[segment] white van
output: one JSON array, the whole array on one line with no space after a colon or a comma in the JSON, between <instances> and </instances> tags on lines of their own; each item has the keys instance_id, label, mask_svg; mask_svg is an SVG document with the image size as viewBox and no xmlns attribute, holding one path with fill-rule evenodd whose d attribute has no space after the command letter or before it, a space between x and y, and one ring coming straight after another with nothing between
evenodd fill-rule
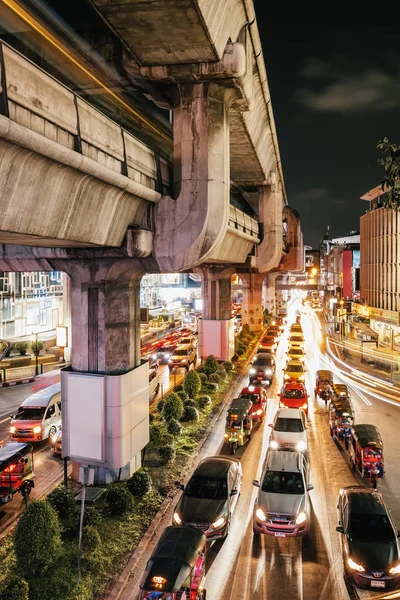
<instances>
[{"instance_id":1,"label":"white van","mask_svg":"<svg viewBox=\"0 0 400 600\"><path fill-rule=\"evenodd\" d=\"M61 422L61 384L57 383L35 393L28 397L21 405L11 419L10 427L9 431L11 440L21 442L39 442L52 436L57 432Z\"/></svg>"}]
</instances>

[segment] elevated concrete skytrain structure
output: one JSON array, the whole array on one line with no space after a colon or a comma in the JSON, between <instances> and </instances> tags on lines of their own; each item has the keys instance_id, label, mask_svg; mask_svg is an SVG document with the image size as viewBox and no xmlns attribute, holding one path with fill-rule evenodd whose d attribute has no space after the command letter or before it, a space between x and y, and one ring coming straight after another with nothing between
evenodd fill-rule
<instances>
[{"instance_id":1,"label":"elevated concrete skytrain structure","mask_svg":"<svg viewBox=\"0 0 400 600\"><path fill-rule=\"evenodd\" d=\"M112 471L126 466L127 474L140 466L140 451L148 441L148 417L147 364L140 359L139 290L141 276L147 272L195 271L202 276L204 309L199 328L200 353L230 360L233 353L233 324L230 307L231 274L239 273L245 287L243 318L255 331L262 328L262 283L272 294L276 272L302 270L303 246L299 215L288 206L266 73L252 0L179 0L145 3L134 0L91 0L102 17L124 46L124 67L131 82L141 87L154 103L173 112L173 151L168 158L116 123L8 45L1 43L0 146L0 270L60 270L70 275L72 369L63 373L63 443L68 456ZM103 440L91 457L82 456L73 431L74 397L98 395L102 412ZM242 195L249 210L240 210L232 201L232 187Z\"/></svg>"}]
</instances>

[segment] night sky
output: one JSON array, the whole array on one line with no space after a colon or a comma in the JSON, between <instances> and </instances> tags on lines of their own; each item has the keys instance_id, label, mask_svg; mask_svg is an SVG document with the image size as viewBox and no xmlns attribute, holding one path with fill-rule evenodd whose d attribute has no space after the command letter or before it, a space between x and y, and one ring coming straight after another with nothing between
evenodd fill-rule
<instances>
[{"instance_id":1,"label":"night sky","mask_svg":"<svg viewBox=\"0 0 400 600\"><path fill-rule=\"evenodd\" d=\"M400 144L400 25L395 15L385 14L386 23L380 24L378 3L360 3L360 14L352 18L341 4L329 4L329 10L337 12L333 15L327 12L328 5L321 4L321 13L313 12L305 2L297 6L298 13L294 12L290 3L272 3L265 0L255 0L257 20L263 46L289 204L298 210L301 216L305 244L316 245L329 224L333 237L345 234L351 230L359 230L359 218L369 204L358 199L361 195L380 183L382 169L377 163L376 142L385 136Z\"/></svg>"}]
</instances>

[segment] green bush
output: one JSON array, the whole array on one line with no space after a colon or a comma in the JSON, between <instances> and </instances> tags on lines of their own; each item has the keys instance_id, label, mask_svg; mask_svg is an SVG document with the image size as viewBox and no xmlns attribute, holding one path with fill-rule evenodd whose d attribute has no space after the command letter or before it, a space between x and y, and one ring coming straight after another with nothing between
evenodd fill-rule
<instances>
[{"instance_id":1,"label":"green bush","mask_svg":"<svg viewBox=\"0 0 400 600\"><path fill-rule=\"evenodd\" d=\"M194 370L188 372L186 376L185 375L184 386L185 392L188 394L189 398L195 398L199 394L201 387L201 378L199 374ZM207 375L203 374L205 377Z\"/></svg>"},{"instance_id":2,"label":"green bush","mask_svg":"<svg viewBox=\"0 0 400 600\"><path fill-rule=\"evenodd\" d=\"M31 342L31 349L34 355L37 356L39 355L44 346L44 344L43 342L39 340L36 343L36 339L35 341Z\"/></svg>"},{"instance_id":3,"label":"green bush","mask_svg":"<svg viewBox=\"0 0 400 600\"><path fill-rule=\"evenodd\" d=\"M224 368L220 366L218 369L216 374L219 376L221 382L225 381L227 377L227 373L225 369Z\"/></svg>"},{"instance_id":4,"label":"green bush","mask_svg":"<svg viewBox=\"0 0 400 600\"><path fill-rule=\"evenodd\" d=\"M218 372L214 372L216 373L212 373L209 375L208 382L213 383L219 384L221 379L220 379Z\"/></svg>"},{"instance_id":5,"label":"green bush","mask_svg":"<svg viewBox=\"0 0 400 600\"><path fill-rule=\"evenodd\" d=\"M184 386L181 384L179 384L175 386L173 391L177 393L178 392L184 391Z\"/></svg>"},{"instance_id":6,"label":"green bush","mask_svg":"<svg viewBox=\"0 0 400 600\"><path fill-rule=\"evenodd\" d=\"M42 501L32 500L28 505L17 524L14 535L14 547L17 560L17 564L18 572L29 579L40 576L53 562L57 557L61 550L61 529L57 514L47 501Z\"/></svg>"},{"instance_id":7,"label":"green bush","mask_svg":"<svg viewBox=\"0 0 400 600\"><path fill-rule=\"evenodd\" d=\"M204 386L205 390L208 391L214 391L212 392L218 391L219 387L219 384L217 383L209 382L207 381Z\"/></svg>"},{"instance_id":8,"label":"green bush","mask_svg":"<svg viewBox=\"0 0 400 600\"><path fill-rule=\"evenodd\" d=\"M162 413L164 405L164 399L160 399L157 403L157 409L159 413Z\"/></svg>"},{"instance_id":9,"label":"green bush","mask_svg":"<svg viewBox=\"0 0 400 600\"><path fill-rule=\"evenodd\" d=\"M181 392L177 392L177 394L181 399L183 403L187 400L188 400L190 396L189 395L186 391L179 391Z\"/></svg>"},{"instance_id":10,"label":"green bush","mask_svg":"<svg viewBox=\"0 0 400 600\"><path fill-rule=\"evenodd\" d=\"M204 364L204 371L207 375L208 376L212 373L216 372L218 368L218 363L215 357L216 356L211 355L209 356L208 356Z\"/></svg>"},{"instance_id":11,"label":"green bush","mask_svg":"<svg viewBox=\"0 0 400 600\"><path fill-rule=\"evenodd\" d=\"M242 332L248 333L249 331L250 333L250 327L248 323L245 323L242 328Z\"/></svg>"},{"instance_id":12,"label":"green bush","mask_svg":"<svg viewBox=\"0 0 400 600\"><path fill-rule=\"evenodd\" d=\"M29 588L28 584L25 580L17 576L13 576L8 579L0 589L0 600L29 600Z\"/></svg>"},{"instance_id":13,"label":"green bush","mask_svg":"<svg viewBox=\"0 0 400 600\"><path fill-rule=\"evenodd\" d=\"M237 352L235 352L232 357L232 362L237 362L239 360L239 356Z\"/></svg>"},{"instance_id":14,"label":"green bush","mask_svg":"<svg viewBox=\"0 0 400 600\"><path fill-rule=\"evenodd\" d=\"M198 409L192 406L185 406L184 410L184 414L182 418L185 421L191 421L198 420L199 418L199 413Z\"/></svg>"},{"instance_id":15,"label":"green bush","mask_svg":"<svg viewBox=\"0 0 400 600\"><path fill-rule=\"evenodd\" d=\"M163 410L163 416L166 422L167 421L172 418L178 420L182 417L183 411L183 403L180 397L175 393L170 393L165 399Z\"/></svg>"},{"instance_id":16,"label":"green bush","mask_svg":"<svg viewBox=\"0 0 400 600\"><path fill-rule=\"evenodd\" d=\"M92 526L98 528L102 521L102 517L98 509L95 506L87 505L85 507L83 523L84 526ZM79 523L79 520L76 522Z\"/></svg>"},{"instance_id":17,"label":"green bush","mask_svg":"<svg viewBox=\"0 0 400 600\"><path fill-rule=\"evenodd\" d=\"M166 445L157 449L158 453L164 464L166 464L174 461L176 455L176 451L173 445Z\"/></svg>"},{"instance_id":18,"label":"green bush","mask_svg":"<svg viewBox=\"0 0 400 600\"><path fill-rule=\"evenodd\" d=\"M234 370L234 366L232 362L228 361L224 361L223 364L224 369L229 373L230 372Z\"/></svg>"},{"instance_id":19,"label":"green bush","mask_svg":"<svg viewBox=\"0 0 400 600\"><path fill-rule=\"evenodd\" d=\"M95 527L90 525L86 525L82 531L82 545L84 552L91 553L96 551L101 545L101 539L100 535Z\"/></svg>"},{"instance_id":20,"label":"green bush","mask_svg":"<svg viewBox=\"0 0 400 600\"><path fill-rule=\"evenodd\" d=\"M244 348L238 348L236 352L236 354L239 358L241 356L246 352L242 349Z\"/></svg>"},{"instance_id":21,"label":"green bush","mask_svg":"<svg viewBox=\"0 0 400 600\"><path fill-rule=\"evenodd\" d=\"M204 383L207 379L207 375L205 373L201 372L200 371L199 376L201 383Z\"/></svg>"},{"instance_id":22,"label":"green bush","mask_svg":"<svg viewBox=\"0 0 400 600\"><path fill-rule=\"evenodd\" d=\"M131 494L128 490L125 484L116 484L110 484L103 495L108 511L114 515L123 515L129 512L133 509L134 500Z\"/></svg>"},{"instance_id":23,"label":"green bush","mask_svg":"<svg viewBox=\"0 0 400 600\"><path fill-rule=\"evenodd\" d=\"M127 481L127 487L130 493L135 497L142 497L150 491L152 487L152 480L150 475L147 469L141 468L132 475Z\"/></svg>"},{"instance_id":24,"label":"green bush","mask_svg":"<svg viewBox=\"0 0 400 600\"><path fill-rule=\"evenodd\" d=\"M74 492L62 485L60 485L52 490L47 497L47 501L56 512L59 518L61 524L64 530L75 528L78 516L78 509L75 500Z\"/></svg>"},{"instance_id":25,"label":"green bush","mask_svg":"<svg viewBox=\"0 0 400 600\"><path fill-rule=\"evenodd\" d=\"M167 421L166 426L167 432L173 436L178 436L182 434L183 428L180 424L176 419L171 418Z\"/></svg>"},{"instance_id":26,"label":"green bush","mask_svg":"<svg viewBox=\"0 0 400 600\"><path fill-rule=\"evenodd\" d=\"M19 351L20 355L22 356L26 355L26 352L28 348L29 344L28 342L17 342L15 345L15 349Z\"/></svg>"},{"instance_id":27,"label":"green bush","mask_svg":"<svg viewBox=\"0 0 400 600\"><path fill-rule=\"evenodd\" d=\"M197 403L196 400L192 399L188 399L188 400L184 402L184 409L186 406L190 406L197 407Z\"/></svg>"},{"instance_id":28,"label":"green bush","mask_svg":"<svg viewBox=\"0 0 400 600\"><path fill-rule=\"evenodd\" d=\"M152 447L156 447L160 446L164 444L172 444L173 440L172 436L168 433L166 427L166 423L158 421L154 423L150 424L149 432L150 436L150 444Z\"/></svg>"},{"instance_id":29,"label":"green bush","mask_svg":"<svg viewBox=\"0 0 400 600\"><path fill-rule=\"evenodd\" d=\"M201 409L207 408L207 407L211 406L212 402L211 397L207 395L203 395L199 397L198 396L197 401L198 407Z\"/></svg>"}]
</instances>

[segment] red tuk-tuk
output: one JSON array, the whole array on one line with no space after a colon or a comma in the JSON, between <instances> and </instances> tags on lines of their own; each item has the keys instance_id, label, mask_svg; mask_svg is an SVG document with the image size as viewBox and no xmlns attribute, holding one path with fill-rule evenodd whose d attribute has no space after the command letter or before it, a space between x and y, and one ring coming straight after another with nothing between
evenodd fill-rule
<instances>
[{"instance_id":1,"label":"red tuk-tuk","mask_svg":"<svg viewBox=\"0 0 400 600\"><path fill-rule=\"evenodd\" d=\"M357 469L363 478L369 478L374 488L376 488L378 478L382 478L384 473L383 443L378 429L375 425L365 424L353 425L351 430L350 449L350 462L353 470Z\"/></svg>"},{"instance_id":2,"label":"red tuk-tuk","mask_svg":"<svg viewBox=\"0 0 400 600\"><path fill-rule=\"evenodd\" d=\"M140 583L140 600L182 600L205 600L207 592L204 588L205 578L205 567L206 537L201 530L190 526L174 527L170 526L165 529L146 566L145 572Z\"/></svg>"},{"instance_id":3,"label":"red tuk-tuk","mask_svg":"<svg viewBox=\"0 0 400 600\"><path fill-rule=\"evenodd\" d=\"M250 400L253 404L251 411L251 417L254 422L262 422L265 414L267 403L267 395L263 387L248 386L248 387L243 388L240 394L240 398Z\"/></svg>"},{"instance_id":4,"label":"red tuk-tuk","mask_svg":"<svg viewBox=\"0 0 400 600\"><path fill-rule=\"evenodd\" d=\"M324 399L326 405L331 395L333 382L333 373L329 370L318 370L316 373L315 394L315 397L319 396L323 401Z\"/></svg>"},{"instance_id":5,"label":"red tuk-tuk","mask_svg":"<svg viewBox=\"0 0 400 600\"><path fill-rule=\"evenodd\" d=\"M280 408L295 408L304 410L305 414L308 415L308 400L309 396L304 385L296 380L292 380L284 384L281 391L278 395L280 399Z\"/></svg>"},{"instance_id":6,"label":"red tuk-tuk","mask_svg":"<svg viewBox=\"0 0 400 600\"><path fill-rule=\"evenodd\" d=\"M24 485L28 496L32 487L34 487L33 476L33 445L25 443L11 442L0 447L0 502L4 504L10 502L16 492L21 491Z\"/></svg>"}]
</instances>

